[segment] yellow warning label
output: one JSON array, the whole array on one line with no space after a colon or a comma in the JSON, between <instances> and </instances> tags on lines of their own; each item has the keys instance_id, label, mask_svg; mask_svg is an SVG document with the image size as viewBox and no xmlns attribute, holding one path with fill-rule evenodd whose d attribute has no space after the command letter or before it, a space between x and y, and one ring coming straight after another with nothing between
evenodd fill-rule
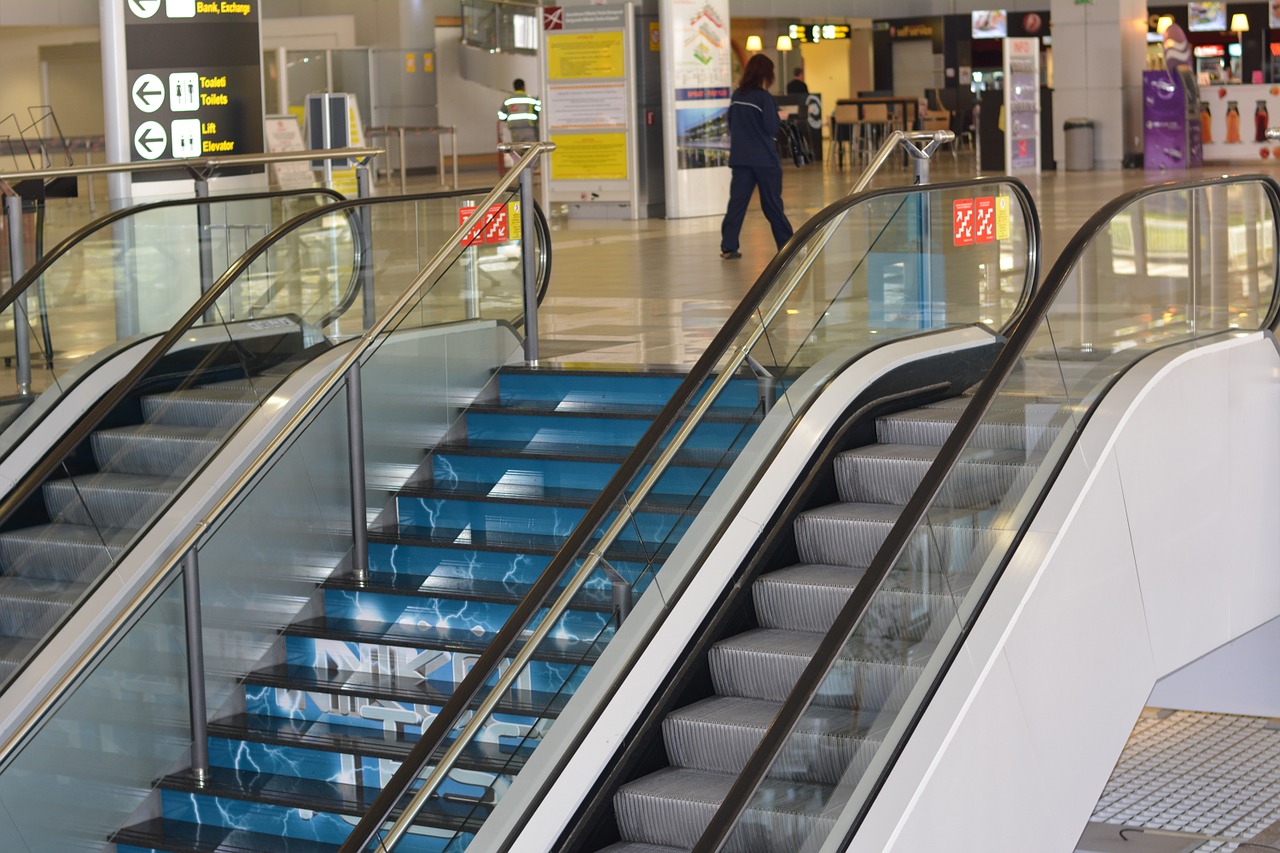
<instances>
[{"instance_id":1,"label":"yellow warning label","mask_svg":"<svg viewBox=\"0 0 1280 853\"><path fill-rule=\"evenodd\" d=\"M1011 232L1011 199L1007 196L996 196L995 223L995 236L997 240L1009 239Z\"/></svg>"},{"instance_id":2,"label":"yellow warning label","mask_svg":"<svg viewBox=\"0 0 1280 853\"><path fill-rule=\"evenodd\" d=\"M522 222L521 213L521 206L519 201L513 201L508 204L508 231L509 239L516 240L521 239Z\"/></svg>"}]
</instances>

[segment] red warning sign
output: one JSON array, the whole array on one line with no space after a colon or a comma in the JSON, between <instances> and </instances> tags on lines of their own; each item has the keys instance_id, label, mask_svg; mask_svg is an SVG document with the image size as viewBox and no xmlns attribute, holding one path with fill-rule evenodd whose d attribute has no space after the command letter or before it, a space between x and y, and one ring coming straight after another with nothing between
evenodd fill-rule
<instances>
[{"instance_id":1,"label":"red warning sign","mask_svg":"<svg viewBox=\"0 0 1280 853\"><path fill-rule=\"evenodd\" d=\"M466 246L503 243L509 241L509 225L506 204L495 204L490 207L486 216L466 234L461 245ZM468 205L459 208L459 225L463 224L477 210L475 206Z\"/></svg>"},{"instance_id":2,"label":"red warning sign","mask_svg":"<svg viewBox=\"0 0 1280 853\"><path fill-rule=\"evenodd\" d=\"M975 237L974 209L975 205L974 199L958 199L953 201L953 229L954 245L959 246L973 245Z\"/></svg>"},{"instance_id":3,"label":"red warning sign","mask_svg":"<svg viewBox=\"0 0 1280 853\"><path fill-rule=\"evenodd\" d=\"M980 197L975 200L975 210L974 243L989 243L994 242L996 229L995 224L995 197Z\"/></svg>"},{"instance_id":4,"label":"red warning sign","mask_svg":"<svg viewBox=\"0 0 1280 853\"><path fill-rule=\"evenodd\" d=\"M563 7L557 6L543 7L542 14L543 30L562 30L564 26L564 14Z\"/></svg>"}]
</instances>

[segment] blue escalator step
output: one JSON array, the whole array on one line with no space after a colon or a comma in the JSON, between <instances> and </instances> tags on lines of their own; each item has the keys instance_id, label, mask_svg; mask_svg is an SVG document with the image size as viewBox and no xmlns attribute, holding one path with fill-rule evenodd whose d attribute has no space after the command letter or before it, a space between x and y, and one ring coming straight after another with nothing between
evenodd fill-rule
<instances>
[{"instance_id":1,"label":"blue escalator step","mask_svg":"<svg viewBox=\"0 0 1280 853\"><path fill-rule=\"evenodd\" d=\"M288 664L278 664L251 672L245 679L246 689L252 692L257 688L290 691L290 699L296 699L299 692L338 698L344 697L360 702L385 701L440 708L452 693L416 674L394 675L372 672L337 671L330 673L319 672L313 668ZM571 697L565 694L513 688L499 701L495 711L499 714L557 716ZM288 715L298 719L309 719L306 713L300 710Z\"/></svg>"},{"instance_id":2,"label":"blue escalator step","mask_svg":"<svg viewBox=\"0 0 1280 853\"><path fill-rule=\"evenodd\" d=\"M407 755L420 735L418 728L398 725L388 729L258 715L240 714L210 723L210 736L230 742L258 743L268 746L348 754L399 762ZM534 744L526 741L513 747L486 741L473 741L464 748L457 762L460 768L492 773L510 772L521 765L533 753Z\"/></svg>"},{"instance_id":3,"label":"blue escalator step","mask_svg":"<svg viewBox=\"0 0 1280 853\"><path fill-rule=\"evenodd\" d=\"M570 418L553 412L531 411L526 414L499 409L488 413L468 410L465 421L468 440L557 443L568 445L581 444L633 448L649 427L651 418L638 419L604 416ZM702 449L716 449L743 445L754 428L754 424L738 420L722 421L708 418L696 426L686 440L686 447Z\"/></svg>"},{"instance_id":4,"label":"blue escalator step","mask_svg":"<svg viewBox=\"0 0 1280 853\"><path fill-rule=\"evenodd\" d=\"M561 490L543 490L543 497L528 494L513 496L510 492L482 494L469 490L453 489L415 489L402 492L396 499L396 519L402 529L422 529L469 530L473 536L480 534L552 534L567 537L581 520L593 501L577 496L562 497ZM704 502L700 499L649 496L641 504L619 536L623 539L639 539L645 542L659 543L676 533L682 533L692 519L690 508L696 509Z\"/></svg>"},{"instance_id":5,"label":"blue escalator step","mask_svg":"<svg viewBox=\"0 0 1280 853\"><path fill-rule=\"evenodd\" d=\"M337 853L340 847L339 843L324 843L303 839L283 837L272 832L254 832L229 828L212 824L157 818L123 828L113 838L118 853L246 853Z\"/></svg>"},{"instance_id":6,"label":"blue escalator step","mask_svg":"<svg viewBox=\"0 0 1280 853\"><path fill-rule=\"evenodd\" d=\"M559 401L661 405L668 401L687 374L676 368L665 370L649 366L625 368L591 368L546 366L534 368L514 366L503 368L499 374L499 396L503 403ZM758 387L754 378L744 374L741 379L731 379L717 404L751 408L757 403Z\"/></svg>"},{"instance_id":7,"label":"blue escalator step","mask_svg":"<svg viewBox=\"0 0 1280 853\"><path fill-rule=\"evenodd\" d=\"M460 453L506 457L514 454L526 457L571 461L608 463L619 465L628 458L634 445L581 443L570 445L547 441L522 439L478 438L470 437L440 444L435 449L436 453ZM698 467L721 467L733 462L739 448L726 446L714 447L691 447L677 451L671 463L676 465Z\"/></svg>"},{"instance_id":8,"label":"blue escalator step","mask_svg":"<svg viewBox=\"0 0 1280 853\"><path fill-rule=\"evenodd\" d=\"M536 553L515 549L504 551L486 551L448 544L439 545L394 534L371 531L369 535L369 561L372 572L407 578L405 582L420 581L427 576L438 579L452 578L468 580L473 579L526 585L534 583L549 564L554 549L542 548ZM622 543L609 551L610 564L632 583L646 573L647 561L633 553L629 558L622 555L621 547L628 543ZM602 572L597 570L587 584L591 588L605 588L610 585Z\"/></svg>"},{"instance_id":9,"label":"blue escalator step","mask_svg":"<svg viewBox=\"0 0 1280 853\"><path fill-rule=\"evenodd\" d=\"M487 551L511 554L552 556L557 552L565 536L538 533L495 531L476 531L464 528L428 528L412 526L402 526L394 533L369 532L369 541L401 545ZM618 539L609 549L607 556L611 562L648 562L650 558L663 559L669 554L673 546L666 543L649 543Z\"/></svg>"},{"instance_id":10,"label":"blue escalator step","mask_svg":"<svg viewBox=\"0 0 1280 853\"><path fill-rule=\"evenodd\" d=\"M465 577L437 576L422 577L406 574L370 571L365 579L357 579L346 573L332 576L324 585L325 589L356 592L367 594L421 596L425 598L498 603L515 605L521 601L529 590L530 584ZM587 588L579 591L574 597L570 605L572 609L605 612L612 611L613 605L610 590L603 588Z\"/></svg>"},{"instance_id":11,"label":"blue escalator step","mask_svg":"<svg viewBox=\"0 0 1280 853\"><path fill-rule=\"evenodd\" d=\"M349 818L362 816L378 793L378 788L342 782L308 779L295 776L211 767L208 779L200 785L190 773L173 774L161 780L162 802L167 815L181 819L199 818L222 826L256 832L277 831L281 836L323 843L343 842L351 830ZM475 832L488 814L488 805L451 797L437 797L425 803L417 822L448 832ZM440 840L408 836L405 844L397 848L405 853L442 849L428 845Z\"/></svg>"},{"instance_id":12,"label":"blue escalator step","mask_svg":"<svg viewBox=\"0 0 1280 853\"><path fill-rule=\"evenodd\" d=\"M293 622L284 632L286 636L401 647L422 651L429 650L477 655L486 649L493 638L493 633L463 628L418 627L410 620L383 623L328 616ZM534 654L534 660L574 663L595 660L602 645L594 642L595 634L589 639L551 635L541 642ZM607 621L601 614L596 614L597 621Z\"/></svg>"},{"instance_id":13,"label":"blue escalator step","mask_svg":"<svg viewBox=\"0 0 1280 853\"><path fill-rule=\"evenodd\" d=\"M541 488L575 490L598 494L617 472L622 458L621 453L614 461L595 461L572 458L571 451L559 455L545 454L536 457L518 452L496 453L482 450L475 452L467 446L447 445L437 449L431 456L429 470L432 481L439 487L462 487L478 489L500 486L510 489L532 489ZM709 494L719 482L734 456L725 454L719 463L724 467L684 463L672 465L660 478L654 489L668 495ZM643 466L641 473L648 472L648 466Z\"/></svg>"}]
</instances>

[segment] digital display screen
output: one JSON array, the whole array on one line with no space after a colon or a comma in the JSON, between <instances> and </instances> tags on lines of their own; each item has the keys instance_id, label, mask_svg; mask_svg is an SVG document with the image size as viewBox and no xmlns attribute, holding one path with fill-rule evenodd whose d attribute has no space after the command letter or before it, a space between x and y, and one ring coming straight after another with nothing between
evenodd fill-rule
<instances>
[{"instance_id":1,"label":"digital display screen","mask_svg":"<svg viewBox=\"0 0 1280 853\"><path fill-rule=\"evenodd\" d=\"M1007 12L1003 10L980 10L971 12L971 24L972 38L976 39L1007 38Z\"/></svg>"},{"instance_id":2,"label":"digital display screen","mask_svg":"<svg viewBox=\"0 0 1280 853\"><path fill-rule=\"evenodd\" d=\"M1210 31L1226 31L1227 25L1226 2L1190 2L1188 6L1188 29L1193 32Z\"/></svg>"}]
</instances>

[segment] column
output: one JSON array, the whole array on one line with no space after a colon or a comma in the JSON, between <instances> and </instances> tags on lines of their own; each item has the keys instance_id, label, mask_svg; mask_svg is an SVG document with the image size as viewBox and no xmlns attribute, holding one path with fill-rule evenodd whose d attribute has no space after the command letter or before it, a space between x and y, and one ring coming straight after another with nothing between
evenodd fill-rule
<instances>
[{"instance_id":1,"label":"column","mask_svg":"<svg viewBox=\"0 0 1280 853\"><path fill-rule=\"evenodd\" d=\"M1054 59L1054 148L1059 169L1063 168L1065 145L1062 123L1070 118L1089 118L1095 122L1095 168L1120 169L1127 158L1142 152L1142 73L1145 61L1147 21L1147 0L1098 0L1082 4L1079 0L1050 0Z\"/></svg>"}]
</instances>

